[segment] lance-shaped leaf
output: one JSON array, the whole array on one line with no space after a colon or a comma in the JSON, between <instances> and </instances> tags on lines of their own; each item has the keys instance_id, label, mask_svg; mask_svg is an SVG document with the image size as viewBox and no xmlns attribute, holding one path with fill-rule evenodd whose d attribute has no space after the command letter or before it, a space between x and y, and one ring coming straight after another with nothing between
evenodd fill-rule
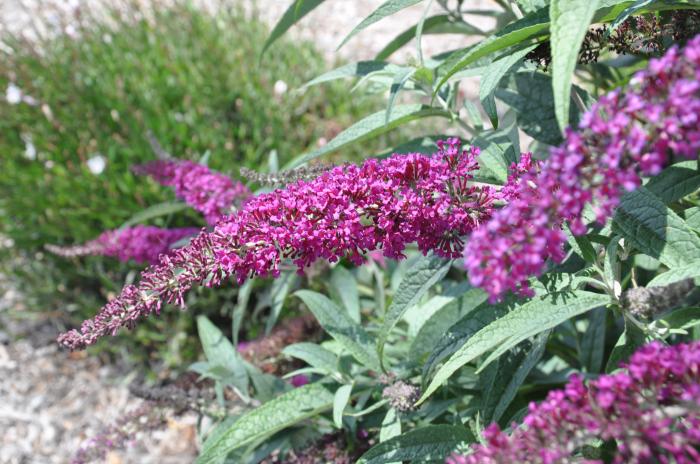
<instances>
[{"instance_id":1,"label":"lance-shaped leaf","mask_svg":"<svg viewBox=\"0 0 700 464\"><path fill-rule=\"evenodd\" d=\"M165 202L153 205L135 214L121 225L120 228L123 228L131 226L135 224L140 224L152 219L173 214L189 209L191 207L183 202Z\"/></svg>"},{"instance_id":2,"label":"lance-shaped leaf","mask_svg":"<svg viewBox=\"0 0 700 464\"><path fill-rule=\"evenodd\" d=\"M356 464L384 464L403 461L420 462L441 462L460 446L474 441L474 437L466 427L447 425L434 425L413 430L376 445L368 451L358 460Z\"/></svg>"},{"instance_id":3,"label":"lance-shaped leaf","mask_svg":"<svg viewBox=\"0 0 700 464\"><path fill-rule=\"evenodd\" d=\"M551 0L550 7L550 41L552 53L552 82L556 117L560 130L562 131L569 125L569 111L573 73L576 67L579 52L583 40L601 0Z\"/></svg>"},{"instance_id":4,"label":"lance-shaped leaf","mask_svg":"<svg viewBox=\"0 0 700 464\"><path fill-rule=\"evenodd\" d=\"M322 74L316 77L302 86L299 90L323 83L345 78L356 77L363 77L377 72L384 71L394 74L403 68L394 64L383 61L360 61L347 64Z\"/></svg>"},{"instance_id":5,"label":"lance-shaped leaf","mask_svg":"<svg viewBox=\"0 0 700 464\"><path fill-rule=\"evenodd\" d=\"M261 52L261 57L268 48L292 26L301 19L322 3L325 0L295 0L285 12L282 17L275 26L265 43Z\"/></svg>"},{"instance_id":6,"label":"lance-shaped leaf","mask_svg":"<svg viewBox=\"0 0 700 464\"><path fill-rule=\"evenodd\" d=\"M407 104L394 106L388 123L386 119L386 111L382 110L364 118L343 131L321 148L292 160L284 169L291 169L296 168L304 163L354 143L372 138L390 131L406 123L419 119L436 116L450 118L450 113L444 110L419 104Z\"/></svg>"},{"instance_id":7,"label":"lance-shaped leaf","mask_svg":"<svg viewBox=\"0 0 700 464\"><path fill-rule=\"evenodd\" d=\"M455 21L450 15L437 15L425 19L422 34L453 34L476 35L484 35L483 31L472 25L461 21ZM415 37L417 32L417 25L414 25L397 36L388 44L375 56L375 60L385 60Z\"/></svg>"},{"instance_id":8,"label":"lance-shaped leaf","mask_svg":"<svg viewBox=\"0 0 700 464\"><path fill-rule=\"evenodd\" d=\"M315 382L290 391L278 397L243 415L226 430L209 439L204 443L202 451L195 464L209 464L221 462L230 452L256 442L290 426L317 415L332 408L335 395L325 386Z\"/></svg>"},{"instance_id":9,"label":"lance-shaped leaf","mask_svg":"<svg viewBox=\"0 0 700 464\"><path fill-rule=\"evenodd\" d=\"M550 331L545 331L537 336L531 341L524 341L509 351L496 362L492 363L482 376L482 400L480 404L481 416L485 424L499 421L501 417L515 397L518 390L543 354Z\"/></svg>"},{"instance_id":10,"label":"lance-shaped leaf","mask_svg":"<svg viewBox=\"0 0 700 464\"><path fill-rule=\"evenodd\" d=\"M316 344L307 342L300 342L285 347L282 352L283 354L302 360L314 368L322 369L329 373L335 372L337 366L338 360L336 355L328 350Z\"/></svg>"},{"instance_id":11,"label":"lance-shaped leaf","mask_svg":"<svg viewBox=\"0 0 700 464\"><path fill-rule=\"evenodd\" d=\"M624 236L629 243L641 252L657 259L670 268L686 266L700 261L700 237L672 210L665 206L663 202L643 186L636 190L625 194L621 200L613 221L613 230Z\"/></svg>"},{"instance_id":12,"label":"lance-shaped leaf","mask_svg":"<svg viewBox=\"0 0 700 464\"><path fill-rule=\"evenodd\" d=\"M533 298L520 305L504 316L494 321L474 334L438 370L418 403L424 402L446 380L460 368L466 364L493 350L502 353L526 339L552 328L573 317L610 302L608 296L584 291L570 291L549 294ZM482 364L481 369L485 368L494 358L489 358Z\"/></svg>"},{"instance_id":13,"label":"lance-shaped leaf","mask_svg":"<svg viewBox=\"0 0 700 464\"><path fill-rule=\"evenodd\" d=\"M660 173L649 180L644 187L665 203L668 204L677 201L686 196L700 189L700 170L697 169L697 161L685 161L669 166Z\"/></svg>"},{"instance_id":14,"label":"lance-shaped leaf","mask_svg":"<svg viewBox=\"0 0 700 464\"><path fill-rule=\"evenodd\" d=\"M219 367L224 368L227 374L222 380L235 386L243 396L248 395L248 376L243 359L230 341L224 335L209 319L204 316L197 316L198 334L207 360L212 367Z\"/></svg>"},{"instance_id":15,"label":"lance-shaped leaf","mask_svg":"<svg viewBox=\"0 0 700 464\"><path fill-rule=\"evenodd\" d=\"M376 371L380 370L379 360L376 353L374 340L360 325L352 320L347 313L341 309L325 296L309 290L300 290L295 293L306 305L316 318L323 329L327 332L355 357L359 361L366 367Z\"/></svg>"},{"instance_id":16,"label":"lance-shaped leaf","mask_svg":"<svg viewBox=\"0 0 700 464\"><path fill-rule=\"evenodd\" d=\"M431 255L420 258L405 274L386 313L378 342L378 350L380 362L382 361L384 346L390 332L406 311L418 302L425 293L446 274L451 265L451 261L435 255Z\"/></svg>"},{"instance_id":17,"label":"lance-shaped leaf","mask_svg":"<svg viewBox=\"0 0 700 464\"><path fill-rule=\"evenodd\" d=\"M387 0L361 22L346 36L338 47L339 50L344 44L358 33L373 24L388 16L389 16L403 9L421 2L423 0Z\"/></svg>"}]
</instances>

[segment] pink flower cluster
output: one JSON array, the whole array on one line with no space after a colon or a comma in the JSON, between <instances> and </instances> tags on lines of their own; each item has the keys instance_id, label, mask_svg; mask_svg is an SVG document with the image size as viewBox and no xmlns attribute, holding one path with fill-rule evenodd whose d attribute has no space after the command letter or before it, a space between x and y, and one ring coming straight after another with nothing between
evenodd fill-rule
<instances>
[{"instance_id":1,"label":"pink flower cluster","mask_svg":"<svg viewBox=\"0 0 700 464\"><path fill-rule=\"evenodd\" d=\"M46 249L55 254L66 257L70 257L90 255L99 255L117 258L124 263L132 260L138 263L157 263L160 255L170 252L170 246L186 237L194 235L200 230L196 228L186 228L164 229L152 226L138 225L138 226L122 228L103 232L98 238L81 245L62 247L54 245L47 245Z\"/></svg>"},{"instance_id":2,"label":"pink flower cluster","mask_svg":"<svg viewBox=\"0 0 700 464\"><path fill-rule=\"evenodd\" d=\"M524 420L524 427L516 428L509 437L494 423L483 432L487 444L472 446L472 453L466 456L453 456L446 461L450 464L488 464L535 463L548 464L568 462L603 462L573 457L586 445L591 445L597 439L617 441L614 463L661 463L694 464L700 462L700 342L670 346L654 342L637 350L623 371L614 374L601 376L586 387L579 376L573 376L564 389L551 392L541 404L530 403L529 413Z\"/></svg>"},{"instance_id":3,"label":"pink flower cluster","mask_svg":"<svg viewBox=\"0 0 700 464\"><path fill-rule=\"evenodd\" d=\"M491 216L494 200L503 196L489 187L474 185L471 181L473 172L478 169L478 149L462 150L458 138L439 144L439 151L432 157L417 154L397 155L382 161L370 159L360 166L350 165L336 167L309 181L301 180L282 189L249 199L239 211L221 220L211 232L202 232L186 246L160 258L160 262L145 271L139 284L125 287L120 296L108 303L94 319L85 321L80 329L59 336L59 342L70 349L80 349L95 342L99 337L117 332L121 326L131 327L138 318L160 310L163 303L184 304L184 294L197 283L215 287L224 279L234 275L240 283L253 276L278 276L280 261L291 259L301 270L319 258L333 262L345 256L359 265L367 251L379 249L389 258L402 258L405 246L413 242L425 253L431 250L441 256L453 258L461 255L463 247L462 238Z\"/></svg>"},{"instance_id":4,"label":"pink flower cluster","mask_svg":"<svg viewBox=\"0 0 700 464\"><path fill-rule=\"evenodd\" d=\"M207 166L187 160L170 160L159 160L134 167L134 172L143 175L149 175L159 183L173 188L177 197L181 199L205 216L206 221L210 224L215 224L220 217L231 212L233 207L237 206L252 194L244 184L234 181L227 176L210 170Z\"/></svg>"},{"instance_id":5,"label":"pink flower cluster","mask_svg":"<svg viewBox=\"0 0 700 464\"><path fill-rule=\"evenodd\" d=\"M530 296L527 278L542 273L548 258L561 262L566 237L561 228L563 221L568 221L574 234L580 235L586 232L583 216L584 206L592 205L601 223L609 218L624 191L634 190L640 183L639 174L656 175L674 154L688 158L697 157L700 150L700 35L689 42L683 51L674 47L661 58L651 60L648 69L637 74L629 87L623 91L617 90L601 98L583 118L577 131L567 130L564 144L552 150L550 158L538 169L534 164L511 191L512 201L496 213L490 221L473 233L463 254L471 283L487 290L493 302L509 290Z\"/></svg>"}]
</instances>

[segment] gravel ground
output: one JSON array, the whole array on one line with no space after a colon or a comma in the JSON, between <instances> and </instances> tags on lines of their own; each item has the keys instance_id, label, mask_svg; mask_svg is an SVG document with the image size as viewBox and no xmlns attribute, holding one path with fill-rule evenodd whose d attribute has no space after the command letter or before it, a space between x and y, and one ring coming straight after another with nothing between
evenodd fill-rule
<instances>
[{"instance_id":1,"label":"gravel ground","mask_svg":"<svg viewBox=\"0 0 700 464\"><path fill-rule=\"evenodd\" d=\"M0 431L0 464L47 464L68 462L85 438L92 436L127 412L137 408L141 401L128 396L128 373L114 366L103 364L95 358L59 351L54 342L57 331L47 320L18 320L16 316L30 314L21 304L21 296L3 282L0 275ZM379 5L383 0L337 0L324 3L291 30L290 37L313 40L330 63L338 59L354 61L373 58L380 49L399 33L418 21L423 13L424 5L416 5L374 25L354 38L337 53L336 47L350 30ZM192 462L196 452L194 416L170 419L166 429L146 434L124 452L110 453L107 458L108 463L154 463L175 464ZM47 9L35 0L0 0L0 26L32 35L33 29L27 25L38 16L50 16L55 9ZM237 0L250 11L256 10L260 18L273 25L287 8L289 0ZM423 37L423 51L426 56L468 44L462 36L440 35ZM416 56L415 44L409 44L391 59L401 62ZM471 0L474 8L490 7L492 2L485 0ZM199 0L204 8L216 8L216 0ZM61 2L62 6L85 3L66 0Z\"/></svg>"}]
</instances>

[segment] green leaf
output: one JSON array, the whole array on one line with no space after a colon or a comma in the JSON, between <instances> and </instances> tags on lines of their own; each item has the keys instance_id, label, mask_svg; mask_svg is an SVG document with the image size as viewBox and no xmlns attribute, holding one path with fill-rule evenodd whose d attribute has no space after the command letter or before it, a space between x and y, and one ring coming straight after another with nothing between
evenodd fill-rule
<instances>
[{"instance_id":1,"label":"green leaf","mask_svg":"<svg viewBox=\"0 0 700 464\"><path fill-rule=\"evenodd\" d=\"M467 314L484 303L487 297L486 293L480 289L470 289L462 295L455 299L438 311L423 324L413 341L409 350L409 359L415 363L420 365L422 358L431 352L439 341L443 340L449 329Z\"/></svg>"},{"instance_id":2,"label":"green leaf","mask_svg":"<svg viewBox=\"0 0 700 464\"><path fill-rule=\"evenodd\" d=\"M357 282L353 274L343 266L336 266L331 273L330 283L333 291L336 295L347 311L349 315L355 322L359 323L361 318L359 295L357 286Z\"/></svg>"},{"instance_id":3,"label":"green leaf","mask_svg":"<svg viewBox=\"0 0 700 464\"><path fill-rule=\"evenodd\" d=\"M343 385L339 387L334 396L333 409L333 417L334 425L340 430L343 426L343 421L342 419L344 410L347 405L351 395L353 385L349 384L350 385Z\"/></svg>"},{"instance_id":4,"label":"green leaf","mask_svg":"<svg viewBox=\"0 0 700 464\"><path fill-rule=\"evenodd\" d=\"M515 148L508 133L509 127L504 130L494 132L488 131L481 134L473 139L472 144L480 148L481 152L477 160L479 165L477 176L479 180L492 182L503 185L507 180L509 167L513 162L517 162L517 156Z\"/></svg>"},{"instance_id":5,"label":"green leaf","mask_svg":"<svg viewBox=\"0 0 700 464\"><path fill-rule=\"evenodd\" d=\"M427 380L439 363L456 352L475 334L496 320L506 315L518 305L521 299L513 295L506 296L503 301L496 304L492 304L486 301L482 294L467 294L471 297L467 300L467 312L451 326L447 327L443 334L438 338L438 342L431 351L428 359L423 366L422 378L423 390L427 384ZM476 307L471 307L472 303Z\"/></svg>"},{"instance_id":6,"label":"green leaf","mask_svg":"<svg viewBox=\"0 0 700 464\"><path fill-rule=\"evenodd\" d=\"M410 67L406 67L395 74L392 84L390 88L390 92L386 110L385 122L388 123L390 119L391 113L395 102L398 95L404 87L406 83L412 76L416 72L416 68Z\"/></svg>"},{"instance_id":7,"label":"green leaf","mask_svg":"<svg viewBox=\"0 0 700 464\"><path fill-rule=\"evenodd\" d=\"M548 34L549 18L548 8L544 8L512 23L505 27L497 33L483 40L475 46L469 48L455 58L449 60L455 62L448 69L448 70L436 87L436 92L456 73L465 68L479 59L495 52L517 44L525 42L526 40Z\"/></svg>"},{"instance_id":8,"label":"green leaf","mask_svg":"<svg viewBox=\"0 0 700 464\"><path fill-rule=\"evenodd\" d=\"M588 320L589 324L580 342L580 351L579 358L582 365L588 373L599 373L602 368L605 346L605 339L607 312L606 308L599 308L592 311Z\"/></svg>"},{"instance_id":9,"label":"green leaf","mask_svg":"<svg viewBox=\"0 0 700 464\"><path fill-rule=\"evenodd\" d=\"M672 203L700 189L700 170L697 169L697 161L685 161L669 166L657 175L653 177L643 186L666 204Z\"/></svg>"},{"instance_id":10,"label":"green leaf","mask_svg":"<svg viewBox=\"0 0 700 464\"><path fill-rule=\"evenodd\" d=\"M616 343L612 351L605 368L606 373L610 373L618 368L620 363L628 360L631 355L640 347L650 340L637 326L625 319L625 327L624 331Z\"/></svg>"},{"instance_id":11,"label":"green leaf","mask_svg":"<svg viewBox=\"0 0 700 464\"><path fill-rule=\"evenodd\" d=\"M153 205L135 214L128 220L121 225L120 228L130 227L135 224L140 224L152 219L163 216L167 216L173 214L186 210L190 208L186 203L180 202L165 202Z\"/></svg>"},{"instance_id":12,"label":"green leaf","mask_svg":"<svg viewBox=\"0 0 700 464\"><path fill-rule=\"evenodd\" d=\"M657 259L670 268L685 266L700 261L700 239L696 233L686 225L682 219L674 212L665 206L661 200L643 187L628 193L623 196L617 209L613 222L613 231L624 236L628 242L641 252Z\"/></svg>"},{"instance_id":13,"label":"green leaf","mask_svg":"<svg viewBox=\"0 0 700 464\"><path fill-rule=\"evenodd\" d=\"M552 76L553 92L556 116L559 127L562 132L569 124L569 110L572 80L578 59L579 50L601 0L551 0L550 7L550 41L552 53Z\"/></svg>"},{"instance_id":14,"label":"green leaf","mask_svg":"<svg viewBox=\"0 0 700 464\"><path fill-rule=\"evenodd\" d=\"M518 5L524 13L530 13L544 7L548 6L548 0L515 0Z\"/></svg>"},{"instance_id":15,"label":"green leaf","mask_svg":"<svg viewBox=\"0 0 700 464\"><path fill-rule=\"evenodd\" d=\"M385 118L386 114L384 109L362 119L343 131L321 148L292 160L284 169L292 169L314 159L354 143L369 139L390 131L408 122L424 118L436 116L450 118L450 112L420 104L395 105L388 123Z\"/></svg>"},{"instance_id":16,"label":"green leaf","mask_svg":"<svg viewBox=\"0 0 700 464\"><path fill-rule=\"evenodd\" d=\"M614 31L620 24L624 22L627 18L643 9L645 7L655 2L652 0L637 0L631 6L627 8L618 15L612 23L608 32L608 35Z\"/></svg>"},{"instance_id":17,"label":"green leaf","mask_svg":"<svg viewBox=\"0 0 700 464\"><path fill-rule=\"evenodd\" d=\"M434 425L415 429L374 446L358 460L356 464L385 464L393 462L410 460L414 462L429 461L442 461L463 444L473 442L474 438L466 427L446 425Z\"/></svg>"},{"instance_id":18,"label":"green leaf","mask_svg":"<svg viewBox=\"0 0 700 464\"><path fill-rule=\"evenodd\" d=\"M376 353L374 341L361 326L353 321L346 312L337 307L332 301L323 295L307 290L300 290L295 293L306 305L316 318L321 326L326 331L366 367L376 371L380 370L379 360Z\"/></svg>"},{"instance_id":19,"label":"green leaf","mask_svg":"<svg viewBox=\"0 0 700 464\"><path fill-rule=\"evenodd\" d=\"M322 3L325 0L295 0L285 12L273 29L265 43L261 52L261 57L270 46L290 28L297 22Z\"/></svg>"},{"instance_id":20,"label":"green leaf","mask_svg":"<svg viewBox=\"0 0 700 464\"><path fill-rule=\"evenodd\" d=\"M265 334L269 334L278 319L284 304L284 301L292 288L293 288L298 280L298 278L295 271L282 273L280 277L274 280L270 289L270 313L266 319Z\"/></svg>"},{"instance_id":21,"label":"green leaf","mask_svg":"<svg viewBox=\"0 0 700 464\"><path fill-rule=\"evenodd\" d=\"M338 47L339 50L345 43L362 30L388 16L408 7L421 2L423 0L387 0L366 18L362 21L346 36Z\"/></svg>"},{"instance_id":22,"label":"green leaf","mask_svg":"<svg viewBox=\"0 0 700 464\"><path fill-rule=\"evenodd\" d=\"M476 35L483 35L483 31L465 22L455 21L450 15L437 15L425 19L423 27L423 34L453 34ZM397 36L388 44L375 56L375 60L385 60L415 37L416 37L417 25L414 25Z\"/></svg>"},{"instance_id":23,"label":"green leaf","mask_svg":"<svg viewBox=\"0 0 700 464\"><path fill-rule=\"evenodd\" d=\"M700 307L692 307L690 308L684 308L673 311L662 318L670 327L676 329L687 330L696 326L700 325Z\"/></svg>"},{"instance_id":24,"label":"green leaf","mask_svg":"<svg viewBox=\"0 0 700 464\"><path fill-rule=\"evenodd\" d=\"M553 293L536 297L519 305L512 311L481 329L469 338L438 370L418 403L424 402L446 380L460 368L480 356L494 349L505 350L516 345L522 341L539 333L552 328L573 317L584 313L594 308L604 305L609 302L609 296L583 291ZM481 367L482 370L489 362L485 362Z\"/></svg>"},{"instance_id":25,"label":"green leaf","mask_svg":"<svg viewBox=\"0 0 700 464\"><path fill-rule=\"evenodd\" d=\"M382 420L379 437L380 442L385 442L401 434L401 422L395 409L393 408L389 408L383 420Z\"/></svg>"},{"instance_id":26,"label":"green leaf","mask_svg":"<svg viewBox=\"0 0 700 464\"><path fill-rule=\"evenodd\" d=\"M648 283L647 287L664 286L687 279L700 277L700 261L696 261L688 265L679 267L675 267L663 273L658 275Z\"/></svg>"},{"instance_id":27,"label":"green leaf","mask_svg":"<svg viewBox=\"0 0 700 464\"><path fill-rule=\"evenodd\" d=\"M322 347L316 344L307 342L302 342L286 346L281 353L302 360L312 367L324 370L330 374L336 371L338 360L336 355Z\"/></svg>"},{"instance_id":28,"label":"green leaf","mask_svg":"<svg viewBox=\"0 0 700 464\"><path fill-rule=\"evenodd\" d=\"M360 61L341 66L337 68L320 75L303 85L299 90L315 85L339 79L351 77L363 77L381 71L385 71L394 74L403 68L394 64L381 61Z\"/></svg>"},{"instance_id":29,"label":"green leaf","mask_svg":"<svg viewBox=\"0 0 700 464\"><path fill-rule=\"evenodd\" d=\"M481 404L481 414L484 424L488 424L499 421L505 411L515 397L519 388L525 380L530 372L539 361L543 354L550 331L546 331L536 336L533 340L523 341L489 366L483 374L485 379Z\"/></svg>"},{"instance_id":30,"label":"green leaf","mask_svg":"<svg viewBox=\"0 0 700 464\"><path fill-rule=\"evenodd\" d=\"M246 396L248 393L248 377L243 360L238 352L232 344L214 324L205 316L197 316L197 323L199 336L206 358L211 366L216 367L216 366L225 368L231 375L225 379L223 379L226 383L230 383L236 387L242 395Z\"/></svg>"},{"instance_id":31,"label":"green leaf","mask_svg":"<svg viewBox=\"0 0 700 464\"><path fill-rule=\"evenodd\" d=\"M684 211L685 217L685 221L688 226L696 230L696 231L700 231L700 207L693 207L688 209Z\"/></svg>"},{"instance_id":32,"label":"green leaf","mask_svg":"<svg viewBox=\"0 0 700 464\"><path fill-rule=\"evenodd\" d=\"M537 46L532 45L512 52L494 61L486 67L481 77L479 92L479 97L483 107L489 117L495 130L498 126L498 116L496 110L494 99L496 88L503 77L513 68L531 51Z\"/></svg>"},{"instance_id":33,"label":"green leaf","mask_svg":"<svg viewBox=\"0 0 700 464\"><path fill-rule=\"evenodd\" d=\"M377 349L380 361L382 362L384 347L390 332L406 311L420 300L433 285L443 278L450 268L452 261L432 254L421 258L405 274L386 313L380 334Z\"/></svg>"},{"instance_id":34,"label":"green leaf","mask_svg":"<svg viewBox=\"0 0 700 464\"><path fill-rule=\"evenodd\" d=\"M244 447L304 420L315 416L331 408L334 400L334 394L318 382L294 389L278 397L243 415L228 429L204 443L202 452L195 462L199 464L218 463L232 451L238 448Z\"/></svg>"},{"instance_id":35,"label":"green leaf","mask_svg":"<svg viewBox=\"0 0 700 464\"><path fill-rule=\"evenodd\" d=\"M497 89L495 94L497 98L513 108L517 113L517 124L527 134L539 141L551 145L557 145L563 140L557 123L551 76L538 72L521 72L511 74L504 83L504 88ZM576 105L569 105L569 118L572 125L578 124L581 113ZM577 92L587 104L590 103L590 96L582 89L576 87Z\"/></svg>"}]
</instances>

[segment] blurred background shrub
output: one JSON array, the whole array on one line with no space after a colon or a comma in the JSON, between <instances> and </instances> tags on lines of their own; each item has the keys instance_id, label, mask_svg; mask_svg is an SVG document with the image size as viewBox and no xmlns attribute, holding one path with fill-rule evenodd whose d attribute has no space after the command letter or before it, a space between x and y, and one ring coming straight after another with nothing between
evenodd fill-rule
<instances>
[{"instance_id":1,"label":"blurred background shrub","mask_svg":"<svg viewBox=\"0 0 700 464\"><path fill-rule=\"evenodd\" d=\"M374 106L371 101L348 94L343 84L317 87L302 94L293 90L325 69L321 57L309 43L283 42L274 46L261 64L258 59L268 33L264 25L235 8L218 9L216 16L178 0L166 8L149 2L109 3L110 7L83 7L59 18L55 31L42 29L46 24L34 24L35 37L4 32L0 49L0 88L5 94L0 103L0 232L11 246L2 248L2 272L16 280L28 306L56 317L56 322L70 324L93 313L133 275L135 267L96 257L67 260L41 251L44 244L80 243L96 237L103 230L116 228L145 208L173 199L171 191L130 172L130 166L156 158L148 133L171 155L198 161L208 151L208 165L237 179L239 166L267 171L271 151L276 151L280 164L330 138ZM191 329L191 316L178 320L178 312L170 312L139 331L137 338L147 358L149 345L172 350L170 356L180 357L184 334ZM196 214L180 213L153 217L149 222L160 226L205 225ZM225 291L214 295L202 290L200 307L221 308L212 298L231 298Z\"/></svg>"}]
</instances>

